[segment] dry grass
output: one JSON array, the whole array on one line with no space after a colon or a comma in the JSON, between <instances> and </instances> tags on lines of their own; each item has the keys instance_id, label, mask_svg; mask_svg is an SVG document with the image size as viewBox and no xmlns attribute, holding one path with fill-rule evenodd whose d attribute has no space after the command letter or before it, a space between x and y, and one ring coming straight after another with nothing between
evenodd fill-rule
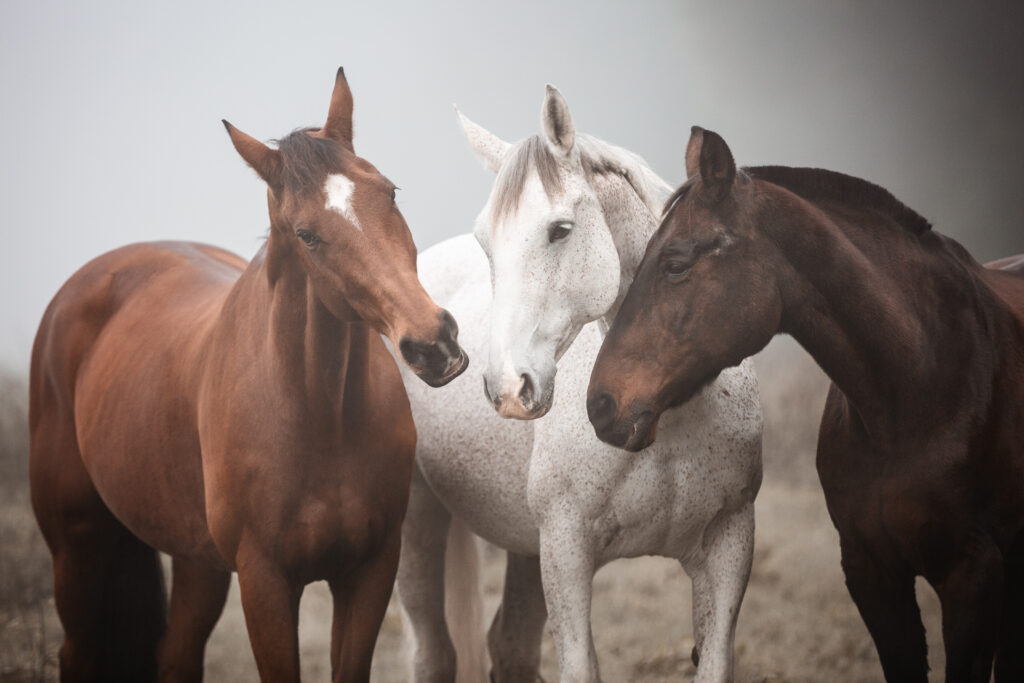
<instances>
[{"instance_id":1,"label":"dry grass","mask_svg":"<svg viewBox=\"0 0 1024 683\"><path fill-rule=\"evenodd\" d=\"M838 538L827 514L813 465L817 427L827 385L826 378L792 340L779 339L757 358L765 416L765 483L757 502L757 538L753 572L740 617L737 638L737 681L878 681L882 675L873 646L845 588L839 563ZM30 512L27 493L25 386L21 381L0 377L0 660L0 681L56 681L56 653L61 634L53 606L49 557ZM597 573L594 586L593 627L604 679L611 681L654 681L690 679L695 672L688 659L692 642L689 581L676 562L661 557L616 561ZM238 596L237 585L233 585L225 613L213 634L207 653L207 681L257 681ZM327 680L330 606L326 585L313 583L306 591L300 625L304 680ZM406 681L401 618L393 600L379 639L372 680L380 683ZM929 637L933 680L941 680L942 660L937 599L931 589L919 584L919 595ZM503 553L489 547L484 554L483 589L487 618L497 606L503 574ZM552 639L545 637L541 672L547 681L559 679Z\"/></svg>"},{"instance_id":2,"label":"dry grass","mask_svg":"<svg viewBox=\"0 0 1024 683\"><path fill-rule=\"evenodd\" d=\"M0 373L0 682L23 682L52 680L56 678L56 653L59 641L60 631L53 606L50 557L32 516L28 495L28 472L27 389L23 379L10 373Z\"/></svg>"}]
</instances>

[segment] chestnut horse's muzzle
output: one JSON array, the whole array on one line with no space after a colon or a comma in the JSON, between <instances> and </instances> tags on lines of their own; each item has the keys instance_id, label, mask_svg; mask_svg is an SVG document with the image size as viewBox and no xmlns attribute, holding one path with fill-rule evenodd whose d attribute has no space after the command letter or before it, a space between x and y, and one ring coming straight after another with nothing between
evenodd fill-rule
<instances>
[{"instance_id":1,"label":"chestnut horse's muzzle","mask_svg":"<svg viewBox=\"0 0 1024 683\"><path fill-rule=\"evenodd\" d=\"M639 451L652 444L655 440L659 415L646 406L633 405L626 416L619 416L617 403L612 395L605 390L591 391L587 401L588 416L599 439L613 446L633 452Z\"/></svg>"},{"instance_id":2,"label":"chestnut horse's muzzle","mask_svg":"<svg viewBox=\"0 0 1024 683\"><path fill-rule=\"evenodd\" d=\"M442 309L440 316L440 323L436 341L429 342L418 341L407 336L402 338L399 344L399 350L402 357L409 366L424 382L433 387L443 386L459 376L468 366L468 357L457 342L458 327L454 319L448 311Z\"/></svg>"}]
</instances>

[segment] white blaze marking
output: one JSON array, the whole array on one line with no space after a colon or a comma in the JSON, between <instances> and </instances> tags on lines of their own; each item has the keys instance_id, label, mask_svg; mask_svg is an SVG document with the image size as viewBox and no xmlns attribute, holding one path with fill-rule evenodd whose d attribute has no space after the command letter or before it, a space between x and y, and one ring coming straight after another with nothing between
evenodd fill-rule
<instances>
[{"instance_id":1,"label":"white blaze marking","mask_svg":"<svg viewBox=\"0 0 1024 683\"><path fill-rule=\"evenodd\" d=\"M324 208L341 213L356 229L361 231L361 227L353 208L352 200L355 183L343 174L332 174L327 177L324 188L327 200Z\"/></svg>"}]
</instances>

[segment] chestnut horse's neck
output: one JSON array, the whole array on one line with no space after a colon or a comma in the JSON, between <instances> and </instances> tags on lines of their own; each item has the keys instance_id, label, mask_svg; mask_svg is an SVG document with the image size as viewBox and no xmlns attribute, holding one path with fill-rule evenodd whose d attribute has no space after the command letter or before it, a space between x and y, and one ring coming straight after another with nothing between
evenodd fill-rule
<instances>
[{"instance_id":1,"label":"chestnut horse's neck","mask_svg":"<svg viewBox=\"0 0 1024 683\"><path fill-rule=\"evenodd\" d=\"M956 243L926 228L915 231L903 224L907 216L889 215L874 206L859 206L854 202L807 200L777 186L756 181L766 200L759 225L778 247L781 260L778 283L783 308L780 331L791 334L810 353L850 401L874 439L883 434L906 433L907 425L937 425L964 413L964 397L986 394L993 371L992 332L998 312L994 297L978 276L981 267Z\"/></svg>"},{"instance_id":2,"label":"chestnut horse's neck","mask_svg":"<svg viewBox=\"0 0 1024 683\"><path fill-rule=\"evenodd\" d=\"M269 366L278 380L278 384L298 406L308 406L331 420L340 414L345 392L365 382L370 364L367 359L371 334L375 334L369 324L356 319L343 321L328 310L315 294L307 276L292 254L282 253L291 245L275 244L280 235L272 228L264 252L255 258L240 280L240 297L247 299L243 304L265 311L257 323L266 339L265 351L269 356Z\"/></svg>"}]
</instances>

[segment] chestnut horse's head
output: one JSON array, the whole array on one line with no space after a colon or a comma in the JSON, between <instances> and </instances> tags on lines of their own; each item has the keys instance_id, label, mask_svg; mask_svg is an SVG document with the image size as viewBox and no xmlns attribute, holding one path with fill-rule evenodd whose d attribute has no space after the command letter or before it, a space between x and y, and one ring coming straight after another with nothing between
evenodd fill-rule
<instances>
[{"instance_id":1,"label":"chestnut horse's head","mask_svg":"<svg viewBox=\"0 0 1024 683\"><path fill-rule=\"evenodd\" d=\"M280 141L276 150L224 122L236 150L267 184L271 228L266 260L269 277L273 280L285 262L293 259L299 263L319 301L340 320L363 319L389 338L407 364L430 386L444 385L465 370L468 361L457 341L457 326L451 315L434 303L418 281L416 269L416 249L406 223L395 202L396 187L370 163L354 154L352 142L352 95L343 72L339 68L326 122L322 128L296 131Z\"/></svg>"},{"instance_id":2,"label":"chestnut horse's head","mask_svg":"<svg viewBox=\"0 0 1024 683\"><path fill-rule=\"evenodd\" d=\"M650 241L637 274L603 344L592 372L587 401L588 413L599 439L634 452L653 443L658 421L664 410L684 403L725 368L736 364L765 346L780 326L782 302L777 279L779 251L755 224L760 201L750 177L736 169L729 147L719 135L694 127L685 158L688 180L668 201L661 226Z\"/></svg>"}]
</instances>

